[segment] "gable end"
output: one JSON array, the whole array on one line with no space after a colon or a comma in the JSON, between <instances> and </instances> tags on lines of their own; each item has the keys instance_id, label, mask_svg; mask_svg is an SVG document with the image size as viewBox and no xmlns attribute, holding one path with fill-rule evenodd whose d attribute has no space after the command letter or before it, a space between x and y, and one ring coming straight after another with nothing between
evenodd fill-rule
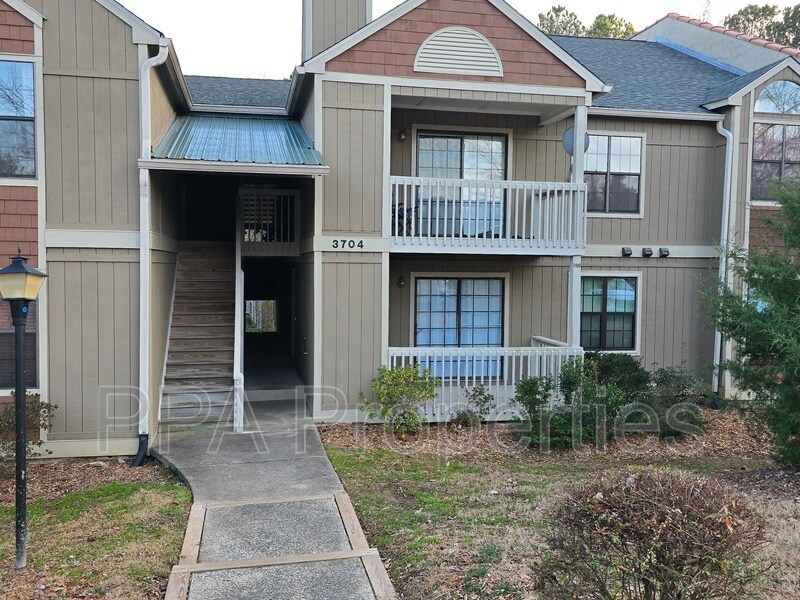
<instances>
[{"instance_id":1,"label":"gable end","mask_svg":"<svg viewBox=\"0 0 800 600\"><path fill-rule=\"evenodd\" d=\"M0 53L19 54L31 55L35 54L35 36L34 23L5 2L0 1Z\"/></svg>"}]
</instances>

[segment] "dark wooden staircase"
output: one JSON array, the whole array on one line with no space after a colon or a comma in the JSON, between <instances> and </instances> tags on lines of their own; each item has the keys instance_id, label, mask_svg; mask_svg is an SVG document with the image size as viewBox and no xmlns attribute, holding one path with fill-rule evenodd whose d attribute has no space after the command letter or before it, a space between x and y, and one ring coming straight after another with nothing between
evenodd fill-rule
<instances>
[{"instance_id":1,"label":"dark wooden staircase","mask_svg":"<svg viewBox=\"0 0 800 600\"><path fill-rule=\"evenodd\" d=\"M161 423L170 426L191 425L232 421L233 416L233 376L235 309L235 247L233 242L188 242L181 242L177 263L177 275L160 416Z\"/></svg>"}]
</instances>

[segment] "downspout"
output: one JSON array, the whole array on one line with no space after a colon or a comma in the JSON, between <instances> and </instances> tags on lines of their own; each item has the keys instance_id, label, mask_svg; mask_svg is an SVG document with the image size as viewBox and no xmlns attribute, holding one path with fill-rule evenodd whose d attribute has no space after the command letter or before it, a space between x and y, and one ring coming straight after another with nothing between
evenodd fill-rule
<instances>
[{"instance_id":1,"label":"downspout","mask_svg":"<svg viewBox=\"0 0 800 600\"><path fill-rule=\"evenodd\" d=\"M716 125L718 133L726 139L726 151L725 158L721 229L720 240L719 279L727 285L728 267L728 254L729 246L728 242L732 202L731 193L733 170L734 137L732 132L724 128L722 121L718 121ZM723 344L722 333L719 329L715 330L714 357L713 363L715 375L712 384L713 393L719 393L723 374L718 370L722 359Z\"/></svg>"},{"instance_id":2,"label":"downspout","mask_svg":"<svg viewBox=\"0 0 800 600\"><path fill-rule=\"evenodd\" d=\"M149 447L149 428L150 404L148 394L149 387L150 337L150 175L149 169L140 169L140 244L139 337L139 381L138 398L139 404L138 449L132 465L139 466L143 463ZM152 156L151 123L150 73L151 69L164 63L168 58L170 39L162 37L159 41L159 50L158 54L143 61L140 67L139 96L141 152L140 160L150 160Z\"/></svg>"}]
</instances>

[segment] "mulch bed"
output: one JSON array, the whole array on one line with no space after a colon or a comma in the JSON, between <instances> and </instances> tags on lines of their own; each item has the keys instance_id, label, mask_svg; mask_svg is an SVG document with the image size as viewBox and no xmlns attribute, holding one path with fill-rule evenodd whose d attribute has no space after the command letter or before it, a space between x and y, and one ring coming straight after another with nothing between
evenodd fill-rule
<instances>
[{"instance_id":1,"label":"mulch bed","mask_svg":"<svg viewBox=\"0 0 800 600\"><path fill-rule=\"evenodd\" d=\"M380 425L348 424L320 425L319 430L325 446L337 449L388 449L397 452L414 452L444 457L460 455L478 455L483 457L512 456L547 459L553 455L583 459L601 456L608 459L640 460L644 461L687 458L714 458L769 459L771 452L770 444L752 437L745 417L736 412L700 408L707 428L704 434L698 437L686 436L673 440L664 440L655 435L630 435L623 441L611 441L604 451L588 446L576 451L553 450L549 455L536 448L529 448L519 440L519 425L512 423L490 423L479 427L458 429L446 423L424 426L417 436L396 437L389 428Z\"/></svg>"},{"instance_id":2,"label":"mulch bed","mask_svg":"<svg viewBox=\"0 0 800 600\"><path fill-rule=\"evenodd\" d=\"M31 461L28 466L28 501L59 498L66 494L104 486L114 482L129 483L162 483L166 481L164 469L156 462L150 461L138 468L131 468L129 459L79 459ZM13 504L15 500L15 475L13 465L5 465L0 471L0 504Z\"/></svg>"}]
</instances>

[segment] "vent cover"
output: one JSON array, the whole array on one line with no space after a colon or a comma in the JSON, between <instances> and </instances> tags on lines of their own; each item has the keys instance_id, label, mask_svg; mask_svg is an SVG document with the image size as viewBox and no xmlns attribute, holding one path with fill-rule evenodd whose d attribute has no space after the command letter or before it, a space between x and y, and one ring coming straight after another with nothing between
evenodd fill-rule
<instances>
[{"instance_id":1,"label":"vent cover","mask_svg":"<svg viewBox=\"0 0 800 600\"><path fill-rule=\"evenodd\" d=\"M414 70L420 72L487 76L503 77L502 63L495 47L482 35L476 31L463 27L448 27L433 33L420 47L415 59Z\"/></svg>"}]
</instances>

